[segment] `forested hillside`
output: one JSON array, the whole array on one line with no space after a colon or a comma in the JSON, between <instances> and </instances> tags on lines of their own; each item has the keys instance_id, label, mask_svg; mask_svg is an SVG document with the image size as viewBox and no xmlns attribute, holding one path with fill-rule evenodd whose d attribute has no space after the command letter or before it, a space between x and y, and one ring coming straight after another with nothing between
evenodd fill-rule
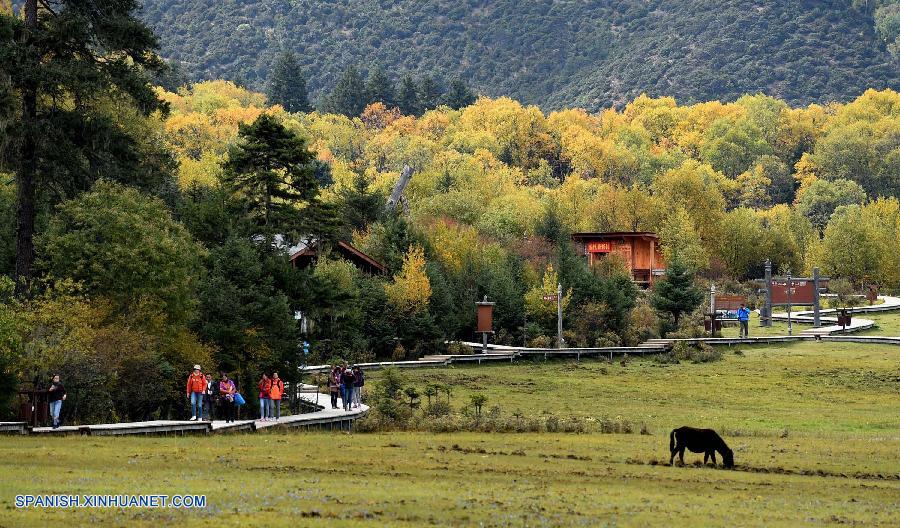
<instances>
[{"instance_id":1,"label":"forested hillside","mask_svg":"<svg viewBox=\"0 0 900 528\"><path fill-rule=\"evenodd\" d=\"M574 106L595 110L613 104L621 106L642 92L657 96L674 96L678 101L733 100L745 93L763 92L794 104L849 100L868 88L900 87L897 61L887 49L895 37L890 17L876 25L876 6L890 2L814 1L607 0L596 2L538 2L466 0L333 1L315 0L145 0L143 17L159 34L164 57L178 62L193 79L231 78L261 90L278 53L286 48L297 52L313 97L331 89L343 69L355 62L364 73L374 64L381 64L397 79L407 73L449 79L460 77L485 95L506 95L550 109Z\"/></svg>"}]
</instances>

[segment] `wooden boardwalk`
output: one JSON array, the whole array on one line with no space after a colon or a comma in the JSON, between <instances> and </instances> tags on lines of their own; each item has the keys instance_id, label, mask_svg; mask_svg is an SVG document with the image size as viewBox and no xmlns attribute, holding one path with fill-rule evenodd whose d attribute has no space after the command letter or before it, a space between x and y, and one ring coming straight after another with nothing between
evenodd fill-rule
<instances>
[{"instance_id":1,"label":"wooden boardwalk","mask_svg":"<svg viewBox=\"0 0 900 528\"><path fill-rule=\"evenodd\" d=\"M69 426L64 426L54 429L50 427L28 428L24 422L0 422L0 433L4 432L39 435L74 435L97 436L134 435L173 435L212 434L236 432L254 432L266 429L293 428L341 430L352 430L352 423L366 414L369 408L364 405L346 412L341 408L336 410L330 408L330 398L328 394L303 393L299 396L306 401L308 405L318 409L313 412L282 416L279 421L243 420L227 423L223 420L208 421L164 420ZM248 411L258 411L258 408L248 407Z\"/></svg>"}]
</instances>

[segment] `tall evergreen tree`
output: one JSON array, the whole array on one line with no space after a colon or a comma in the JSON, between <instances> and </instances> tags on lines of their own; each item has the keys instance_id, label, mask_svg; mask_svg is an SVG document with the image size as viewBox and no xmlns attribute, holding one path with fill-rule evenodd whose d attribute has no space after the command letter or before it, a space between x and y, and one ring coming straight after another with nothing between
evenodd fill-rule
<instances>
[{"instance_id":1,"label":"tall evergreen tree","mask_svg":"<svg viewBox=\"0 0 900 528\"><path fill-rule=\"evenodd\" d=\"M402 79L397 96L397 106L404 115L418 115L420 110L418 93L418 89L411 75L407 74Z\"/></svg>"},{"instance_id":2,"label":"tall evergreen tree","mask_svg":"<svg viewBox=\"0 0 900 528\"><path fill-rule=\"evenodd\" d=\"M657 310L672 316L675 328L677 328L682 315L691 312L702 304L703 292L693 284L695 280L694 274L689 269L676 255L668 264L665 278L655 284L651 300L653 307Z\"/></svg>"},{"instance_id":3,"label":"tall evergreen tree","mask_svg":"<svg viewBox=\"0 0 900 528\"><path fill-rule=\"evenodd\" d=\"M308 112L312 110L308 100L306 80L296 56L291 50L280 53L276 60L269 78L266 95L270 104L280 104L287 112Z\"/></svg>"},{"instance_id":4,"label":"tall evergreen tree","mask_svg":"<svg viewBox=\"0 0 900 528\"><path fill-rule=\"evenodd\" d=\"M476 97L474 93L465 82L458 78L452 81L448 91L444 96L444 104L455 110L471 105L476 101Z\"/></svg>"},{"instance_id":5,"label":"tall evergreen tree","mask_svg":"<svg viewBox=\"0 0 900 528\"><path fill-rule=\"evenodd\" d=\"M326 100L323 109L327 112L341 114L351 117L355 117L360 115L366 106L366 93L365 84L360 74L355 66L351 65L345 71Z\"/></svg>"},{"instance_id":6,"label":"tall evergreen tree","mask_svg":"<svg viewBox=\"0 0 900 528\"><path fill-rule=\"evenodd\" d=\"M443 90L439 82L430 76L426 75L420 81L418 93L420 104L420 108L422 112L431 109L437 108L441 103L443 94Z\"/></svg>"},{"instance_id":7,"label":"tall evergreen tree","mask_svg":"<svg viewBox=\"0 0 900 528\"><path fill-rule=\"evenodd\" d=\"M387 75L382 66L377 66L371 71L366 84L366 95L367 103L381 102L387 106L392 107L396 106L395 89L393 82Z\"/></svg>"},{"instance_id":8,"label":"tall evergreen tree","mask_svg":"<svg viewBox=\"0 0 900 528\"><path fill-rule=\"evenodd\" d=\"M148 72L161 71L163 63L154 52L157 42L150 29L133 16L139 5L135 0L124 0L87 2L80 0L57 0L50 5L43 3L39 14L38 0L25 0L22 6L23 19L0 15L0 65L20 99L19 131L18 150L14 157L17 192L16 289L19 294L25 293L33 275L35 255L33 242L38 195L46 186L45 175L56 175L71 180L73 160L86 160L98 164L98 158L134 157L133 149L96 149L98 143L115 142L125 133L105 119L94 119L92 103L102 98L123 97L147 114L163 107L150 86Z\"/></svg>"},{"instance_id":9,"label":"tall evergreen tree","mask_svg":"<svg viewBox=\"0 0 900 528\"><path fill-rule=\"evenodd\" d=\"M315 173L318 167L314 154L308 150L305 140L291 132L275 118L268 114L262 114L252 124L239 126L239 143L229 151L229 158L225 165L225 182L244 200L247 213L263 231L267 235L298 231L296 206L298 202L313 200L319 191Z\"/></svg>"}]
</instances>

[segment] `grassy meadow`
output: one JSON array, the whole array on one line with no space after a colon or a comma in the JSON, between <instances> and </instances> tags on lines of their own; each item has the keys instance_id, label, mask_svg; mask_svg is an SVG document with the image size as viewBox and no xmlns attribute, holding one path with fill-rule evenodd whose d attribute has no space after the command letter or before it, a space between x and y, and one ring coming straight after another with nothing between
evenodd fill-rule
<instances>
[{"instance_id":1,"label":"grassy meadow","mask_svg":"<svg viewBox=\"0 0 900 528\"><path fill-rule=\"evenodd\" d=\"M586 421L609 415L647 424L650 434L482 433L431 433L419 431L355 434L265 432L260 434L173 438L81 438L1 437L0 447L0 526L32 526L38 524L148 526L424 526L643 526L664 523L669 526L785 526L839 524L898 526L900 515L900 377L897 347L803 343L785 347L743 347L740 355L728 350L721 362L699 364L660 365L649 360L525 363L404 371L408 383L449 383L454 408L464 405L475 392L487 396L486 408L499 405L503 414L577 416ZM31 493L206 493L209 504L204 510L15 510L14 495ZM718 428L735 452L736 471L699 467L702 456L686 453L687 467L668 467L668 430L684 424Z\"/></svg>"}]
</instances>

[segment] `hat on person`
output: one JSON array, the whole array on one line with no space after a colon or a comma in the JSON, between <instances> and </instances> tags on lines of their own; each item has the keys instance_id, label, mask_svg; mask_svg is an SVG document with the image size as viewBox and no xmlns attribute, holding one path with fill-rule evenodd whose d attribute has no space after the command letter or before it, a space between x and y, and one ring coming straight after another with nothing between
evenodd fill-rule
<instances>
[{"instance_id":1,"label":"hat on person","mask_svg":"<svg viewBox=\"0 0 900 528\"><path fill-rule=\"evenodd\" d=\"M199 364L195 364L193 368L195 370L201 370L201 366Z\"/></svg>"}]
</instances>

